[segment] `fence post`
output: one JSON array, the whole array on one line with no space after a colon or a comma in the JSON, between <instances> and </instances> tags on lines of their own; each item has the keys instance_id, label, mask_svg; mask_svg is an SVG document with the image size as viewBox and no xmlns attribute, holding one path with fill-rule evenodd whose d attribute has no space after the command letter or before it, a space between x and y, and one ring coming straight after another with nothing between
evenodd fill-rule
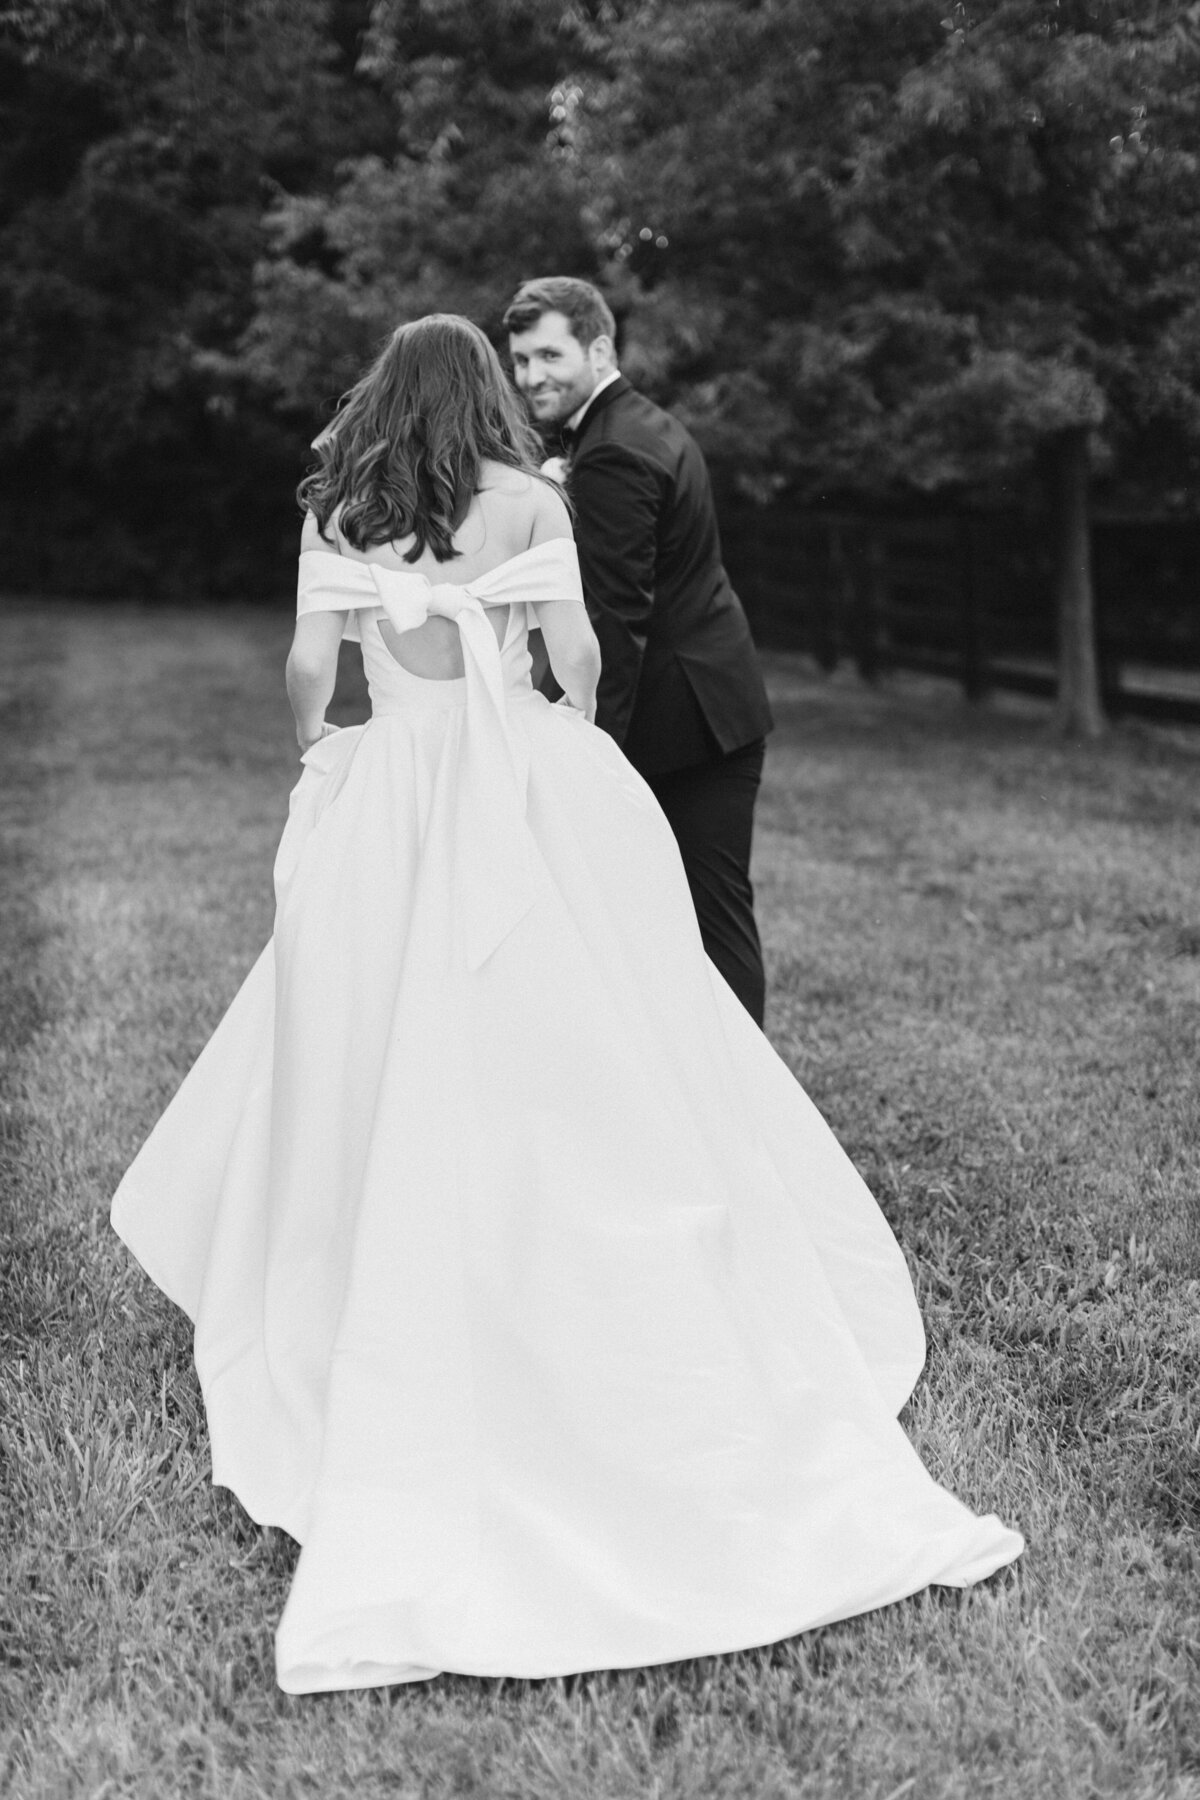
<instances>
[{"instance_id":1,"label":"fence post","mask_svg":"<svg viewBox=\"0 0 1200 1800\"><path fill-rule=\"evenodd\" d=\"M843 540L843 520L833 516L828 522L828 584L831 652L828 668L830 673L836 667L842 648L853 642L856 605L855 587Z\"/></svg>"},{"instance_id":2,"label":"fence post","mask_svg":"<svg viewBox=\"0 0 1200 1800\"><path fill-rule=\"evenodd\" d=\"M965 698L971 702L982 700L988 688L988 671L984 652L974 522L969 514L963 513L957 516L958 575L961 677Z\"/></svg>"},{"instance_id":3,"label":"fence post","mask_svg":"<svg viewBox=\"0 0 1200 1800\"><path fill-rule=\"evenodd\" d=\"M855 663L863 679L873 683L881 672L889 593L887 550L882 527L873 522L866 530L862 577L857 585L855 613Z\"/></svg>"},{"instance_id":4,"label":"fence post","mask_svg":"<svg viewBox=\"0 0 1200 1800\"><path fill-rule=\"evenodd\" d=\"M739 508L734 536L736 558L738 566L738 593L750 617L752 630L757 636L762 610L762 589L760 549L760 531L746 528L745 513Z\"/></svg>"},{"instance_id":5,"label":"fence post","mask_svg":"<svg viewBox=\"0 0 1200 1800\"><path fill-rule=\"evenodd\" d=\"M807 646L823 673L830 674L836 667L839 653L838 632L838 603L834 584L839 578L835 560L834 541L836 528L830 521L818 518L809 522L810 569L815 574L809 585L811 627Z\"/></svg>"},{"instance_id":6,"label":"fence post","mask_svg":"<svg viewBox=\"0 0 1200 1800\"><path fill-rule=\"evenodd\" d=\"M1120 651L1114 642L1110 622L1113 615L1110 592L1111 554L1106 538L1097 522L1092 520L1092 562L1095 602L1095 625L1101 702L1105 713L1110 720L1118 720L1125 712Z\"/></svg>"}]
</instances>

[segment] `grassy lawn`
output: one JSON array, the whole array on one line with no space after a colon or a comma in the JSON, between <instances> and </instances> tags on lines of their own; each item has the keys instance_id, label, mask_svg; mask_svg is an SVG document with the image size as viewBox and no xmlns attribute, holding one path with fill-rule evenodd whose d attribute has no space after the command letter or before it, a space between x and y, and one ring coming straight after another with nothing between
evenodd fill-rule
<instances>
[{"instance_id":1,"label":"grassy lawn","mask_svg":"<svg viewBox=\"0 0 1200 1800\"><path fill-rule=\"evenodd\" d=\"M764 1651L634 1673L537 1684L445 1678L421 1687L296 1700L274 1689L271 1640L293 1562L289 1540L251 1525L227 1493L213 1490L186 1323L135 1268L105 1223L110 1190L270 931L270 865L295 765L281 672L290 626L276 614L19 607L0 617L3 785L0 789L0 1139L5 1187L0 1370L0 1790L17 1800L325 1797L510 1800L940 1799L943 1795L1200 1797L1200 736L1126 728L1100 749L1057 745L1029 704L972 713L945 688L906 678L876 693L781 659L771 669L777 713L758 836L757 877L771 974L770 1032L880 1196L918 1280L930 1338L930 1366L905 1420L929 1465L967 1500L1023 1528L1030 1548L1018 1568L963 1596L943 1590Z\"/></svg>"}]
</instances>

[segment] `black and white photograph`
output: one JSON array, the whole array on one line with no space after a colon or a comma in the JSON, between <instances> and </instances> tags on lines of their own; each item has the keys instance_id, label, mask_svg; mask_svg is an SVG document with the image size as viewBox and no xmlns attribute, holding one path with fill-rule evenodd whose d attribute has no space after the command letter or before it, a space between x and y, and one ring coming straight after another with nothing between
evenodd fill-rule
<instances>
[{"instance_id":1,"label":"black and white photograph","mask_svg":"<svg viewBox=\"0 0 1200 1800\"><path fill-rule=\"evenodd\" d=\"M1163 0L33 0L0 7L0 1783L10 1800L1200 1800L1200 4Z\"/></svg>"}]
</instances>

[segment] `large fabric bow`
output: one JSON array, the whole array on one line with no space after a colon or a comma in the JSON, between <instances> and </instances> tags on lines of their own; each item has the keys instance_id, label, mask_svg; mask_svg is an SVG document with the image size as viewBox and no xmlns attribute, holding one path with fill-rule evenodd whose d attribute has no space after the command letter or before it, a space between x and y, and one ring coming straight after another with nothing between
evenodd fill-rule
<instances>
[{"instance_id":1,"label":"large fabric bow","mask_svg":"<svg viewBox=\"0 0 1200 1800\"><path fill-rule=\"evenodd\" d=\"M499 645L484 604L510 604L514 594L478 595L468 586L430 582L424 574L399 572L314 549L300 555L298 613L317 610L350 611L379 607L399 634L418 627L433 613L455 621L460 633L467 686L465 718L454 817L455 906L461 925L467 967L479 969L535 904L539 858L526 818L527 761L519 752L509 728Z\"/></svg>"}]
</instances>

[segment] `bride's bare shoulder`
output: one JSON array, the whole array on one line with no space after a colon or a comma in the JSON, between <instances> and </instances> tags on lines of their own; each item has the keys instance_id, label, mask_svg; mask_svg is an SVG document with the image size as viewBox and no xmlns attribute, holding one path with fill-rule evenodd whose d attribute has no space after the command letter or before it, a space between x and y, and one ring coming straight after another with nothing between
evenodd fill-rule
<instances>
[{"instance_id":1,"label":"bride's bare shoulder","mask_svg":"<svg viewBox=\"0 0 1200 1800\"><path fill-rule=\"evenodd\" d=\"M556 482L542 479L532 482L534 492L530 495L531 528L530 545L558 538L574 538L571 513L561 490Z\"/></svg>"},{"instance_id":2,"label":"bride's bare shoulder","mask_svg":"<svg viewBox=\"0 0 1200 1800\"><path fill-rule=\"evenodd\" d=\"M305 514L302 527L300 547L302 551L320 551L335 552L338 548L335 531L330 530L328 537L323 536L316 515L309 509Z\"/></svg>"},{"instance_id":3,"label":"bride's bare shoulder","mask_svg":"<svg viewBox=\"0 0 1200 1800\"><path fill-rule=\"evenodd\" d=\"M301 551L320 551L365 561L363 554L357 551L344 540L339 528L339 516L342 510L340 502L327 519L323 530L311 508L306 512L301 533Z\"/></svg>"},{"instance_id":4,"label":"bride's bare shoulder","mask_svg":"<svg viewBox=\"0 0 1200 1800\"><path fill-rule=\"evenodd\" d=\"M513 553L550 538L572 535L568 509L555 485L528 472L489 462L483 464L480 496L484 512L494 522L502 521L506 538L512 539Z\"/></svg>"},{"instance_id":5,"label":"bride's bare shoulder","mask_svg":"<svg viewBox=\"0 0 1200 1800\"><path fill-rule=\"evenodd\" d=\"M481 460L479 481L481 493L501 495L511 498L519 498L528 495L539 485L527 471L485 458Z\"/></svg>"}]
</instances>

